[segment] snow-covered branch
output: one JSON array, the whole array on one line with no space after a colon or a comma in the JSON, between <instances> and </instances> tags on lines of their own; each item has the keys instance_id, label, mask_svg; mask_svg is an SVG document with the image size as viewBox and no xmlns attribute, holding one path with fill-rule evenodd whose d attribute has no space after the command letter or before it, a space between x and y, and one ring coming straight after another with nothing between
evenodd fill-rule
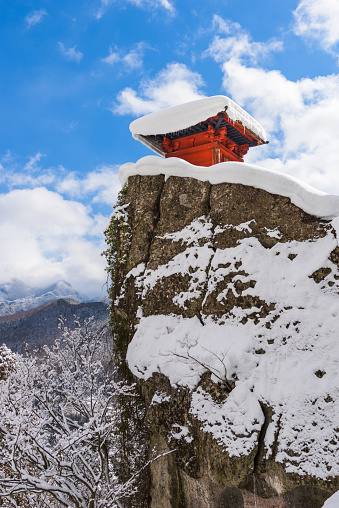
<instances>
[{"instance_id":1,"label":"snow-covered branch","mask_svg":"<svg viewBox=\"0 0 339 508\"><path fill-rule=\"evenodd\" d=\"M14 355L5 347L0 348L0 364L4 373L0 379L0 439L2 451L0 462L0 499L5 498L6 506L90 508L123 507L121 499L136 489L132 481L122 484L117 481L114 465L114 458L117 451L114 436L118 415L116 398L122 395L133 396L133 386L127 386L117 379L111 356L113 346L110 331L104 326L98 326L88 321L83 324L77 323L75 329L70 329L62 322L63 336L50 348L46 347L42 358Z\"/></svg>"}]
</instances>

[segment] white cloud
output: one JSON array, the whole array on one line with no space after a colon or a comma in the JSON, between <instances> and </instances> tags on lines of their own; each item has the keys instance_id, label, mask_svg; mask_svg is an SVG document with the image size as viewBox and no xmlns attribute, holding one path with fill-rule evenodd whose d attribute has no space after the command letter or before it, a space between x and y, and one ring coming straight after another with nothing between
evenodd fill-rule
<instances>
[{"instance_id":1,"label":"white cloud","mask_svg":"<svg viewBox=\"0 0 339 508\"><path fill-rule=\"evenodd\" d=\"M42 187L33 189L14 190L6 194L0 195L0 214L2 218L0 229L0 240L2 247L0 253L0 281L8 281L15 276L32 285L43 286L61 279L70 281L75 288L92 296L98 295L100 286L105 282L104 261L100 255L104 247L102 233L108 220L100 215L91 216L89 208L78 202L64 200L61 196Z\"/></svg>"},{"instance_id":2,"label":"white cloud","mask_svg":"<svg viewBox=\"0 0 339 508\"><path fill-rule=\"evenodd\" d=\"M270 53L283 50L283 42L275 39L266 42L260 42L252 41L250 36L238 23L234 23L228 20L225 20L218 15L214 15L211 29L227 36L222 37L216 35L205 54L213 57L218 63L230 58L230 54L234 58L240 58L248 61L254 64L261 60L265 59Z\"/></svg>"},{"instance_id":3,"label":"white cloud","mask_svg":"<svg viewBox=\"0 0 339 508\"><path fill-rule=\"evenodd\" d=\"M85 178L81 179L73 173L71 173L57 185L57 189L60 193L68 195L74 198L79 198L85 196L90 196L93 203L103 203L111 206L115 203L116 197L121 187L118 175L118 168L115 166L104 166L88 174Z\"/></svg>"},{"instance_id":4,"label":"white cloud","mask_svg":"<svg viewBox=\"0 0 339 508\"><path fill-rule=\"evenodd\" d=\"M79 200L84 203L107 205L111 206L115 203L117 195L121 187L118 175L119 166L115 165L109 166L100 166L84 175L80 176L72 172L67 171L62 165L52 168L45 168L37 163L44 157L39 151L36 155L23 158L8 154L2 159L3 165L0 163L0 182L4 190L8 190L46 186L51 190L56 191L61 194L70 198Z\"/></svg>"},{"instance_id":5,"label":"white cloud","mask_svg":"<svg viewBox=\"0 0 339 508\"><path fill-rule=\"evenodd\" d=\"M226 93L247 110L261 123L268 132L269 145L250 150L246 161L288 173L323 191L339 194L338 153L339 125L337 119L339 115L339 75L320 76L314 79L306 78L295 82L287 79L280 71L268 71L248 60L241 52L225 52L222 58L219 52L215 51L215 41L212 41L209 52L217 62L222 62L223 80L223 87Z\"/></svg>"},{"instance_id":6,"label":"white cloud","mask_svg":"<svg viewBox=\"0 0 339 508\"><path fill-rule=\"evenodd\" d=\"M78 127L79 123L78 121L74 121L74 120L69 123L69 124L64 127L63 128L64 131L68 133L72 131Z\"/></svg>"},{"instance_id":7,"label":"white cloud","mask_svg":"<svg viewBox=\"0 0 339 508\"><path fill-rule=\"evenodd\" d=\"M33 188L39 186L52 185L57 180L57 176L60 178L65 171L62 166L53 169L51 168L43 169L38 163L45 155L39 152L32 156L26 157L27 162L23 162L21 157L17 157L9 152L2 159L3 165L1 165L0 182L5 188L9 189L25 187Z\"/></svg>"},{"instance_id":8,"label":"white cloud","mask_svg":"<svg viewBox=\"0 0 339 508\"><path fill-rule=\"evenodd\" d=\"M295 19L294 32L298 35L308 40L318 42L322 48L332 53L339 41L339 4L338 0L301 0L293 13Z\"/></svg>"},{"instance_id":9,"label":"white cloud","mask_svg":"<svg viewBox=\"0 0 339 508\"><path fill-rule=\"evenodd\" d=\"M128 53L124 54L116 48L110 47L108 56L101 59L102 62L111 65L113 65L117 63L121 63L126 69L130 71L142 68L143 64L143 60L145 49L148 47L146 43L142 42L138 42Z\"/></svg>"},{"instance_id":10,"label":"white cloud","mask_svg":"<svg viewBox=\"0 0 339 508\"><path fill-rule=\"evenodd\" d=\"M33 175L35 174L22 173L13 171L13 172L4 171L3 175L0 178L0 182L6 184L9 189L20 188L25 187L29 188L33 188L39 186L50 186L55 183L56 179L56 175L54 171L50 169L46 169L41 174ZM59 170L63 170L62 166L60 166Z\"/></svg>"},{"instance_id":11,"label":"white cloud","mask_svg":"<svg viewBox=\"0 0 339 508\"><path fill-rule=\"evenodd\" d=\"M118 51L113 49L111 45L109 49L109 54L108 56L101 59L102 62L107 64L112 65L116 63L121 61L121 57Z\"/></svg>"},{"instance_id":12,"label":"white cloud","mask_svg":"<svg viewBox=\"0 0 339 508\"><path fill-rule=\"evenodd\" d=\"M43 21L44 16L48 15L46 10L44 9L40 9L42 10L37 10L30 13L25 17L25 21L28 27L29 28Z\"/></svg>"},{"instance_id":13,"label":"white cloud","mask_svg":"<svg viewBox=\"0 0 339 508\"><path fill-rule=\"evenodd\" d=\"M144 80L141 84L138 92L130 88L126 88L118 94L116 103L113 105L112 112L116 114L126 114L143 115L161 109L201 98L203 95L198 88L204 85L201 75L196 72L191 71L186 65L177 63L171 63L161 70L153 80Z\"/></svg>"},{"instance_id":14,"label":"white cloud","mask_svg":"<svg viewBox=\"0 0 339 508\"><path fill-rule=\"evenodd\" d=\"M215 31L219 33L229 34L235 31L243 30L240 24L236 22L234 22L228 19L225 19L220 16L215 14L214 16L213 14L212 24L212 28L211 26L212 31Z\"/></svg>"},{"instance_id":15,"label":"white cloud","mask_svg":"<svg viewBox=\"0 0 339 508\"><path fill-rule=\"evenodd\" d=\"M101 0L99 9L96 13L96 19L101 19L108 7L114 3L119 3L123 4L123 5L127 3L143 9L149 9L153 10L155 9L162 8L166 10L170 15L175 15L175 9L173 3L168 0L124 0L123 2L118 0Z\"/></svg>"},{"instance_id":16,"label":"white cloud","mask_svg":"<svg viewBox=\"0 0 339 508\"><path fill-rule=\"evenodd\" d=\"M168 0L127 0L127 2L138 7L143 8L153 9L160 8L158 7L163 8L168 11L168 12L173 13L175 9L174 8L173 3Z\"/></svg>"},{"instance_id":17,"label":"white cloud","mask_svg":"<svg viewBox=\"0 0 339 508\"><path fill-rule=\"evenodd\" d=\"M78 50L76 46L70 47L71 48L66 48L64 44L62 42L58 42L60 52L66 59L70 61L74 61L78 63L82 60L83 56L83 53L79 50Z\"/></svg>"},{"instance_id":18,"label":"white cloud","mask_svg":"<svg viewBox=\"0 0 339 508\"><path fill-rule=\"evenodd\" d=\"M100 253L105 249L103 232L108 224L109 216L121 186L118 177L118 166L102 166L81 177L73 173L69 173L62 167L44 169L39 163L43 155L39 152L33 156L22 158L9 153L3 158L0 167L0 183L4 193L0 195L0 214L1 218L0 231L0 282L4 282L16 277L31 285L43 287L60 279L68 280L78 290L92 297L105 296L102 287L106 280L105 261ZM106 210L106 216L94 210Z\"/></svg>"},{"instance_id":19,"label":"white cloud","mask_svg":"<svg viewBox=\"0 0 339 508\"><path fill-rule=\"evenodd\" d=\"M36 163L40 161L43 156L44 158L44 154L37 152L34 156L30 156L29 159L29 160L25 165L23 169L25 171L29 171L33 169L36 169Z\"/></svg>"},{"instance_id":20,"label":"white cloud","mask_svg":"<svg viewBox=\"0 0 339 508\"><path fill-rule=\"evenodd\" d=\"M132 50L128 53L122 58L122 61L126 66L127 67L132 70L139 68L143 66L142 56L143 58L143 49L141 48L139 49L137 48Z\"/></svg>"}]
</instances>

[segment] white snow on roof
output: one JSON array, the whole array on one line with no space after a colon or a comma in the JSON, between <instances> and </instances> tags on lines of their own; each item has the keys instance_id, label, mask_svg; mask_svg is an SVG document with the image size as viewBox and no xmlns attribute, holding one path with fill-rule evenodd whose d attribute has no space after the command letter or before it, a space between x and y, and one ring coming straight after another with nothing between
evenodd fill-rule
<instances>
[{"instance_id":1,"label":"white snow on roof","mask_svg":"<svg viewBox=\"0 0 339 508\"><path fill-rule=\"evenodd\" d=\"M329 219L339 216L339 196L331 195L317 190L295 178L279 172L240 162L225 162L209 167L195 166L181 159L173 157L166 159L154 156L147 156L134 163L127 163L120 168L119 177L122 184L127 183L129 177L135 175L154 175L163 174L167 177L171 176L190 177L202 181L208 181L212 184L227 183L233 183L246 185L262 189L268 192L290 198L292 203L313 216Z\"/></svg>"},{"instance_id":2,"label":"white snow on roof","mask_svg":"<svg viewBox=\"0 0 339 508\"><path fill-rule=\"evenodd\" d=\"M209 97L172 107L149 114L133 121L130 125L130 130L134 138L145 144L154 150L154 146L151 146L142 136L170 133L185 129L204 121L222 112L227 108L227 114L231 120L241 122L243 126L247 128L251 131L263 141L268 140L265 131L259 123L238 105L228 97L222 95Z\"/></svg>"}]
</instances>

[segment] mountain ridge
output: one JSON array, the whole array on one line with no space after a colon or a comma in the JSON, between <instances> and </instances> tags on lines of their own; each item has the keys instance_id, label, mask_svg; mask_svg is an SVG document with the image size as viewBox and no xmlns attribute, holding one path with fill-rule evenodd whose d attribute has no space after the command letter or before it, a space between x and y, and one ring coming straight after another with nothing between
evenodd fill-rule
<instances>
[{"instance_id":1,"label":"mountain ridge","mask_svg":"<svg viewBox=\"0 0 339 508\"><path fill-rule=\"evenodd\" d=\"M59 326L61 317L71 329L74 325L75 317L80 319L80 321L93 317L96 322L107 322L109 315L107 304L103 302L78 302L72 299L62 298L47 302L37 307L30 309L21 311L17 313L0 317L0 344L4 343L15 352L24 353L26 345L31 353L44 345L52 345L56 338L61 337L61 331Z\"/></svg>"},{"instance_id":2,"label":"mountain ridge","mask_svg":"<svg viewBox=\"0 0 339 508\"><path fill-rule=\"evenodd\" d=\"M31 309L52 301L62 298L71 298L82 303L93 301L86 295L79 292L73 288L69 282L61 280L54 283L43 288L29 286L19 279L15 278L8 282L0 284L0 316L4 316L18 313L18 312Z\"/></svg>"}]
</instances>

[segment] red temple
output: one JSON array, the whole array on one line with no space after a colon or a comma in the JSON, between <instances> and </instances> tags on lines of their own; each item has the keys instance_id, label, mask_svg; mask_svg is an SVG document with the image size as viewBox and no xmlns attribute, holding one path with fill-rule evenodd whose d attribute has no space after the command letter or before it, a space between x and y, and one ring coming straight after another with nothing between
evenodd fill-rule
<instances>
[{"instance_id":1,"label":"red temple","mask_svg":"<svg viewBox=\"0 0 339 508\"><path fill-rule=\"evenodd\" d=\"M238 122L234 122L228 118L226 113L220 113L218 115L187 129L181 133L172 133L163 136L161 145L162 149L165 153L165 157L179 157L195 165L204 166L210 166L221 162L230 161L234 161L243 162L243 158L251 147L265 143Z\"/></svg>"},{"instance_id":2,"label":"red temple","mask_svg":"<svg viewBox=\"0 0 339 508\"><path fill-rule=\"evenodd\" d=\"M154 113L133 122L130 127L135 138L147 145L154 151L168 158L173 157L181 158L194 165L203 166L210 166L221 162L230 161L243 162L243 158L251 147L267 143L264 131L255 120L231 100L221 95L214 98L208 98ZM228 101L222 111L204 120L187 127L187 117L197 119L207 112L212 102L214 109L216 100L223 104ZM176 126L178 130L161 134L154 134L160 129L172 128ZM227 112L228 107L233 108L232 112L236 114L237 120L231 119ZM252 131L248 126L253 127Z\"/></svg>"}]
</instances>

